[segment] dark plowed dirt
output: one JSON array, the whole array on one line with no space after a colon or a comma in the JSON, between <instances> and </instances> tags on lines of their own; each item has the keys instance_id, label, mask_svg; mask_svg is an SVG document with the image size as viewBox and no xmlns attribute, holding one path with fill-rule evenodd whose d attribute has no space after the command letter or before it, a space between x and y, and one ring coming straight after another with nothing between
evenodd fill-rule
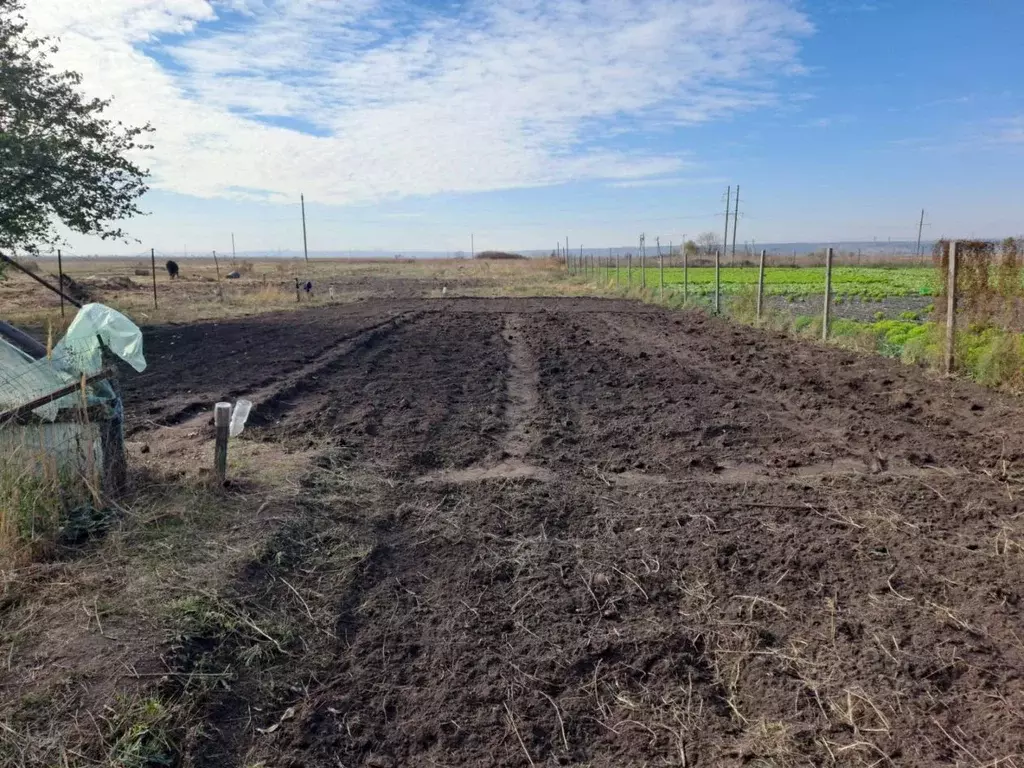
<instances>
[{"instance_id":1,"label":"dark plowed dirt","mask_svg":"<svg viewBox=\"0 0 1024 768\"><path fill-rule=\"evenodd\" d=\"M287 611L294 634L275 660L261 669L238 669L234 683L209 703L207 731L184 759L208 766L717 766L788 765L1011 766L1024 764L1024 625L1020 617L1024 562L1023 488L1024 415L1018 402L886 361L800 343L706 317L601 300L456 300L359 306L359 311L270 317L197 330L178 328L149 332L150 378L132 385L143 410L171 419L183 404L260 391L252 437L320 450L320 469L307 478L309 518L239 576L236 591L252 604Z\"/></svg>"},{"instance_id":2,"label":"dark plowed dirt","mask_svg":"<svg viewBox=\"0 0 1024 768\"><path fill-rule=\"evenodd\" d=\"M229 399L259 390L304 367L317 365L332 349L362 331L400 315L400 310L391 311L377 302L299 313L271 314L242 319L148 328L144 330L146 356L150 364L144 373L124 377L124 393L131 406L127 413L129 432L150 424L163 425L176 423L211 407L219 399Z\"/></svg>"}]
</instances>

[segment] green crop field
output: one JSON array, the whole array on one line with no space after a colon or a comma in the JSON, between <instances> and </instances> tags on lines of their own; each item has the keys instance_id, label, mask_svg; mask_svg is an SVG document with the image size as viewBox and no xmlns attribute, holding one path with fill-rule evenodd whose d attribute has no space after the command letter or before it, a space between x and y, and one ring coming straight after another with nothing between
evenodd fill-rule
<instances>
[{"instance_id":1,"label":"green crop field","mask_svg":"<svg viewBox=\"0 0 1024 768\"><path fill-rule=\"evenodd\" d=\"M889 297L918 296L930 296L936 294L935 269L926 267L892 268L864 267L833 267L832 288L834 295L877 299ZM800 297L824 293L824 267L768 267L765 271L765 293L769 295ZM757 284L758 271L757 267L722 267L721 272L722 294L734 294ZM714 267L690 267L688 273L689 292L702 296L714 293ZM683 269L679 267L666 267L664 271L665 283L674 287L681 286L684 281ZM647 287L659 286L659 268L646 267ZM615 268L608 270L598 270L598 279L615 281ZM626 286L630 277L628 269L622 266L619 270L619 286ZM632 269L632 286L640 286L642 273L638 266Z\"/></svg>"}]
</instances>

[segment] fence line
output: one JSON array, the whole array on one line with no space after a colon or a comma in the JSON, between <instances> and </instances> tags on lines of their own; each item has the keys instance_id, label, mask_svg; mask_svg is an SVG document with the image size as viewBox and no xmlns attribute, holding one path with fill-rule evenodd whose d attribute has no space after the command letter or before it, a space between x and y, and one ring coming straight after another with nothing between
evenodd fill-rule
<instances>
[{"instance_id":1,"label":"fence line","mask_svg":"<svg viewBox=\"0 0 1024 768\"><path fill-rule=\"evenodd\" d=\"M822 267L814 267L820 277L809 277L799 266L793 274L802 276L791 283L799 306L806 307L809 298L819 307L816 319L806 318L813 328L820 318L819 338L826 342L835 334L839 304L844 308L839 317L850 318L850 313L887 344L895 344L898 353L904 341L888 342L888 332L907 334L897 326L870 326L886 316L876 311L870 321L865 313L870 312L869 301L910 300L910 308L900 312L900 322L924 324L919 312L932 312L930 320L944 329L944 334L916 335L922 340L910 354L923 356L945 372L954 372L970 354L977 358L978 327L1024 335L1024 237L996 243L979 241L937 242L931 258L934 271L927 274L891 272L880 266L875 274L894 290L891 294L877 291L861 272L841 264L841 253L833 247L825 248ZM658 265L647 266L640 248L639 276L633 262L633 252L615 253L603 258L604 273L598 271L596 283L632 292L638 286L645 296L653 295L663 302L681 298L684 307L701 300L716 314L736 307L756 325L763 326L770 311L778 318L782 295L791 303L795 297L779 285L787 282L785 270L793 268L791 255L760 249L757 260L743 267L724 267L721 250L716 248L710 261L712 273L698 276L695 296L692 249L661 249L658 239ZM1021 356L1016 382L1024 384L1024 341L1006 340L1006 347L1020 346ZM646 272L657 269L658 293L646 294ZM840 333L848 337L861 331L847 324ZM858 296L857 310L845 309ZM922 302L916 311L915 300Z\"/></svg>"}]
</instances>

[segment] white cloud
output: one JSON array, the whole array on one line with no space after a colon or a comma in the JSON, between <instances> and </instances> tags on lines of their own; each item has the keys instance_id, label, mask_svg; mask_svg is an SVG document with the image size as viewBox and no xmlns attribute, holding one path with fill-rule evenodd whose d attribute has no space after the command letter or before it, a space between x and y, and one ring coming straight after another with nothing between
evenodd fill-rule
<instances>
[{"instance_id":1,"label":"white cloud","mask_svg":"<svg viewBox=\"0 0 1024 768\"><path fill-rule=\"evenodd\" d=\"M620 188L666 187L689 186L711 184L721 184L726 183L726 177L669 177L667 178L641 178L610 182L609 186Z\"/></svg>"},{"instance_id":2,"label":"white cloud","mask_svg":"<svg viewBox=\"0 0 1024 768\"><path fill-rule=\"evenodd\" d=\"M469 0L442 14L399 0L32 0L27 12L34 31L61 37L59 64L82 72L89 92L114 98L115 117L155 125L154 150L147 155L156 187L202 197L244 197L242 190L266 191L272 199L293 199L302 189L310 199L341 204L450 191L472 191L554 184L574 179L634 179L681 170L679 155L643 151L644 130L704 122L776 103L778 78L800 73L797 39L811 32L810 23L786 0ZM625 135L615 121L623 115L642 126Z\"/></svg>"}]
</instances>

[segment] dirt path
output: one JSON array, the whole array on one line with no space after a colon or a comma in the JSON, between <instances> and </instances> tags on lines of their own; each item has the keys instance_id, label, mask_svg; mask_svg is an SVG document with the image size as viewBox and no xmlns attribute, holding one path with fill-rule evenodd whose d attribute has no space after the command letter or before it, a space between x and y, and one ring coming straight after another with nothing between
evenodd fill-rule
<instances>
[{"instance_id":1,"label":"dirt path","mask_svg":"<svg viewBox=\"0 0 1024 768\"><path fill-rule=\"evenodd\" d=\"M601 300L456 300L381 306L360 313L316 316L284 331L268 319L262 355L300 347L274 375L255 373L236 388L263 392L253 436L320 451L319 469L305 479L307 516L240 574L232 591L290 628L271 660L233 667L234 681L204 702L208 728L185 756L195 764L293 766L1024 765L1024 623L1020 618L1024 525L1019 505L1024 415L1017 402L882 360L862 358L702 317ZM188 374L206 363L155 346L150 400L182 402ZM232 338L250 338L253 328L238 325Z\"/></svg>"}]
</instances>

